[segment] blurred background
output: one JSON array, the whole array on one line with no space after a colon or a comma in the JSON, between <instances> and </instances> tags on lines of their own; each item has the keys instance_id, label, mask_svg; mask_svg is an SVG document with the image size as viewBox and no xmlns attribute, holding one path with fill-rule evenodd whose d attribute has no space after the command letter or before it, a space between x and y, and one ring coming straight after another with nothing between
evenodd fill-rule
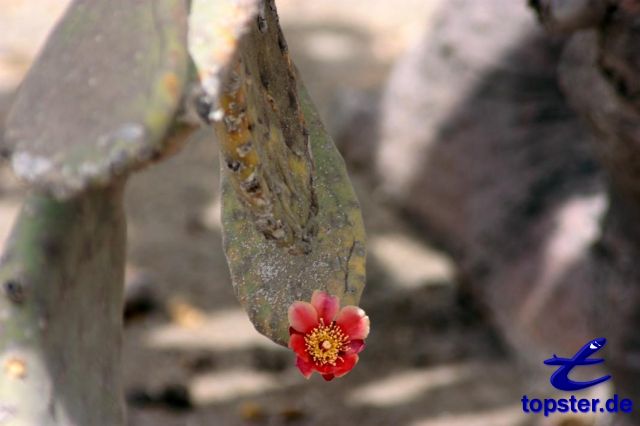
<instances>
[{"instance_id":1,"label":"blurred background","mask_svg":"<svg viewBox=\"0 0 640 426\"><path fill-rule=\"evenodd\" d=\"M589 149L588 138L557 87L556 70L562 42L543 33L523 0L367 0L306 2L281 0L277 3L285 37L303 78L344 158L360 200L368 234L368 284L361 304L372 319L372 332L358 367L345 377L327 384L318 376L306 381L295 368L293 354L256 333L234 297L221 244L218 155L214 137L195 141L171 159L134 176L127 188L129 242L124 357L129 424L139 426L218 425L399 425L418 426L587 425L598 420L587 416L538 418L522 413L520 398L525 394L543 397L552 394L542 360L566 347L578 349L586 340L579 321L580 308L567 303L584 271L580 261L598 233L597 223L605 208L600 174ZM0 127L14 92L68 0L0 0ZM25 190L4 164L0 165L0 244L5 240ZM556 331L568 323L570 333Z\"/></svg>"}]
</instances>

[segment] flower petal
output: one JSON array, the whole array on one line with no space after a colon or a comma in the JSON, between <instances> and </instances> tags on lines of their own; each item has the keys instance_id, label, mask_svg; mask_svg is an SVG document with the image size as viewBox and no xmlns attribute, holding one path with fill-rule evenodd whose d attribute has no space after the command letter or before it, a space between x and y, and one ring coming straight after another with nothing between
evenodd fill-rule
<instances>
[{"instance_id":1,"label":"flower petal","mask_svg":"<svg viewBox=\"0 0 640 426\"><path fill-rule=\"evenodd\" d=\"M352 340L363 340L368 336L370 328L370 323L369 318L361 308L354 306L345 306L337 315L336 322L349 337Z\"/></svg>"},{"instance_id":2,"label":"flower petal","mask_svg":"<svg viewBox=\"0 0 640 426\"><path fill-rule=\"evenodd\" d=\"M323 374L322 377L323 377L325 381L329 381L333 380L334 376L335 378L334 374Z\"/></svg>"},{"instance_id":3,"label":"flower petal","mask_svg":"<svg viewBox=\"0 0 640 426\"><path fill-rule=\"evenodd\" d=\"M330 364L320 364L316 363L311 360L310 361L313 365L314 370L318 372L318 373L322 375L327 374L332 374L334 371L336 367Z\"/></svg>"},{"instance_id":4,"label":"flower petal","mask_svg":"<svg viewBox=\"0 0 640 426\"><path fill-rule=\"evenodd\" d=\"M311 299L311 303L313 307L317 310L319 318L323 319L324 324L330 324L334 319L339 309L339 305L340 305L338 297L332 296L327 293L322 291L317 290L314 291Z\"/></svg>"},{"instance_id":5,"label":"flower petal","mask_svg":"<svg viewBox=\"0 0 640 426\"><path fill-rule=\"evenodd\" d=\"M309 362L309 358L306 350L306 346L304 336L296 333L291 335L289 342L289 348L293 350L299 358L302 358L304 362Z\"/></svg>"},{"instance_id":6,"label":"flower petal","mask_svg":"<svg viewBox=\"0 0 640 426\"><path fill-rule=\"evenodd\" d=\"M355 340L351 340L349 344L349 351L356 354L360 353L365 347L366 346L363 340L357 339Z\"/></svg>"},{"instance_id":7,"label":"flower petal","mask_svg":"<svg viewBox=\"0 0 640 426\"><path fill-rule=\"evenodd\" d=\"M314 370L314 367L312 363L307 362L298 356L296 359L296 365L297 367L300 371L303 376L307 379L309 379L312 374Z\"/></svg>"},{"instance_id":8,"label":"flower petal","mask_svg":"<svg viewBox=\"0 0 640 426\"><path fill-rule=\"evenodd\" d=\"M338 377L344 376L346 374L355 366L359 359L358 355L352 353L344 355L343 359L344 359L343 363L337 365L334 371L335 376Z\"/></svg>"},{"instance_id":9,"label":"flower petal","mask_svg":"<svg viewBox=\"0 0 640 426\"><path fill-rule=\"evenodd\" d=\"M314 328L318 325L318 317L316 309L308 302L296 301L289 307L288 314L289 323L295 330L301 333L306 333Z\"/></svg>"}]
</instances>

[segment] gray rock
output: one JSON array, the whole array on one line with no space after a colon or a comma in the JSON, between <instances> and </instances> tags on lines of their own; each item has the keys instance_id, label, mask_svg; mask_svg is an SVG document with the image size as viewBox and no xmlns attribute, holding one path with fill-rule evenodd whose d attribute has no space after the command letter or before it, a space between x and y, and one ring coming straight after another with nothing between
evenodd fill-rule
<instances>
[{"instance_id":1,"label":"gray rock","mask_svg":"<svg viewBox=\"0 0 640 426\"><path fill-rule=\"evenodd\" d=\"M421 229L451 252L459 264L462 279L489 310L502 333L519 352L538 365L551 351L574 350L590 337L586 324L586 282L590 279L584 257L598 234L598 220L605 206L599 169L594 159L588 135L558 89L556 71L563 42L545 35L524 2L456 0L447 3L437 19L438 25L397 64L388 83L381 110L381 139L375 167L384 193L397 207L410 215Z\"/></svg>"}]
</instances>

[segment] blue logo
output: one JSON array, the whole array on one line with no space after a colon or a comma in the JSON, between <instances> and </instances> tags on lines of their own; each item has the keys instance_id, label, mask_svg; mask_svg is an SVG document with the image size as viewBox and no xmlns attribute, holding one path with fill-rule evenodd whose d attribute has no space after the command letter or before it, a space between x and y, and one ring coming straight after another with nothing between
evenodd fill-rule
<instances>
[{"instance_id":1,"label":"blue logo","mask_svg":"<svg viewBox=\"0 0 640 426\"><path fill-rule=\"evenodd\" d=\"M583 389L594 386L609 380L612 376L608 375L590 381L578 382L572 380L568 377L574 367L601 364L605 359L590 359L589 357L603 348L606 344L606 338L597 338L585 344L572 358L563 358L557 357L554 353L553 357L544 361L544 365L559 366L550 378L550 383L557 389L564 391L574 391Z\"/></svg>"},{"instance_id":2,"label":"blue logo","mask_svg":"<svg viewBox=\"0 0 640 426\"><path fill-rule=\"evenodd\" d=\"M610 398L606 399L594 398L581 398L575 395L571 395L567 398L530 398L527 394L521 398L523 413L541 413L546 417L554 413L623 413L627 414L633 412L633 401L615 394ZM559 367L551 376L550 382L555 388L564 391L575 391L591 387L610 380L612 376L608 375L593 380L581 382L569 379L569 375L575 367L599 364L604 363L603 359L589 358L603 348L607 342L605 338L598 338L587 342L572 358L561 358L554 354L552 358L545 360L544 364Z\"/></svg>"}]
</instances>

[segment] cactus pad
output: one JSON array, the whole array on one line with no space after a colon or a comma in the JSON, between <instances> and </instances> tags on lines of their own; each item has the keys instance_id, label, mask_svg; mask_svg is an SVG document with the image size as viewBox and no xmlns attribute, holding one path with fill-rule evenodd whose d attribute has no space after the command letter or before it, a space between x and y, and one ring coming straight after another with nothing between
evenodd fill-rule
<instances>
[{"instance_id":1,"label":"cactus pad","mask_svg":"<svg viewBox=\"0 0 640 426\"><path fill-rule=\"evenodd\" d=\"M236 294L258 330L279 344L286 344L289 340L287 311L292 301L309 299L314 290L323 290L340 298L342 304L357 305L365 283L365 234L358 202L347 175L343 160L322 125L317 113L297 75L278 22L273 2L266 2L239 42L238 51L231 63L209 117L214 120L221 151L224 244Z\"/></svg>"},{"instance_id":2,"label":"cactus pad","mask_svg":"<svg viewBox=\"0 0 640 426\"><path fill-rule=\"evenodd\" d=\"M69 6L25 80L7 120L4 151L10 153L14 172L36 187L61 199L69 198L94 185L107 185L117 176L148 162L162 150L162 143L181 99L188 68L187 39L188 0L139 0L132 2L125 0L101 1L76 0Z\"/></svg>"}]
</instances>

